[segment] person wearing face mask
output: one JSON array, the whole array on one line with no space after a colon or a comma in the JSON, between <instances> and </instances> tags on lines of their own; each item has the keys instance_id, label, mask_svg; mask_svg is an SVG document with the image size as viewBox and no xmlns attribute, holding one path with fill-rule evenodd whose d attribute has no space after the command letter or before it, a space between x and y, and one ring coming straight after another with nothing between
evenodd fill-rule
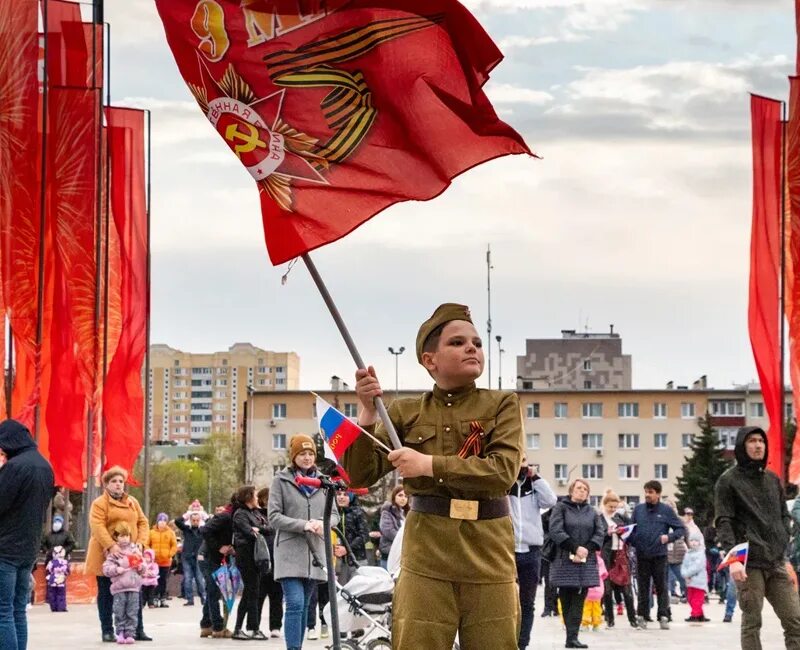
<instances>
[{"instance_id":1,"label":"person wearing face mask","mask_svg":"<svg viewBox=\"0 0 800 650\"><path fill-rule=\"evenodd\" d=\"M553 507L549 527L549 535L557 547L557 553L550 566L550 580L559 590L559 598L566 629L566 648L588 648L578 638L583 612L583 607L588 588L599 586L600 582L597 558L597 553L602 547L607 530L604 520L589 503L590 485L582 479L574 479L568 487L568 497Z\"/></svg>"},{"instance_id":2,"label":"person wearing face mask","mask_svg":"<svg viewBox=\"0 0 800 650\"><path fill-rule=\"evenodd\" d=\"M51 466L41 454L28 429L18 422L10 419L0 423L0 449L7 460L0 471L0 650L25 650L27 643L27 630L26 607L30 595L31 571L35 561L44 519L54 488L54 475Z\"/></svg>"},{"instance_id":3,"label":"person wearing face mask","mask_svg":"<svg viewBox=\"0 0 800 650\"><path fill-rule=\"evenodd\" d=\"M558 499L547 481L540 477L533 467L528 465L527 457L523 454L519 473L509 492L511 515L515 541L515 558L518 578L521 619L518 647L523 650L528 646L534 619L534 606L537 588L540 579L541 561L541 549L544 539L541 511L554 507Z\"/></svg>"},{"instance_id":4,"label":"person wearing face mask","mask_svg":"<svg viewBox=\"0 0 800 650\"><path fill-rule=\"evenodd\" d=\"M274 566L274 577L281 583L285 601L284 634L287 650L298 650L302 647L312 590L317 589L317 583L327 581L325 569L313 565L310 545L319 559L323 559L325 555L322 520L326 496L322 490L308 486L300 486L294 481L297 476L317 477L316 446L310 435L297 434L290 440L289 451L291 464L276 474L271 486L268 503L268 514L269 524L276 532ZM340 520L338 510L334 504L330 525L336 526Z\"/></svg>"},{"instance_id":5,"label":"person wearing face mask","mask_svg":"<svg viewBox=\"0 0 800 650\"><path fill-rule=\"evenodd\" d=\"M107 555L120 553L120 548L111 535L118 523L124 522L130 530L130 543L141 547L148 542L148 521L137 500L126 492L127 471L120 466L113 466L104 472L101 478L104 491L91 505L89 516L91 534L86 556L85 571L86 575L95 575L97 582L97 604L103 642L116 642L113 625L113 597L111 593L111 579L103 574L103 563ZM138 620L134 640L147 641L153 640L143 631L142 614L140 601Z\"/></svg>"},{"instance_id":6,"label":"person wearing face mask","mask_svg":"<svg viewBox=\"0 0 800 650\"><path fill-rule=\"evenodd\" d=\"M64 551L64 559L69 560L72 552L76 545L75 540L71 532L64 530L64 518L60 515L55 515L52 521L51 532L47 533L42 539L41 550L45 555L45 564L49 562L52 558L53 549L58 546L62 547Z\"/></svg>"}]
</instances>

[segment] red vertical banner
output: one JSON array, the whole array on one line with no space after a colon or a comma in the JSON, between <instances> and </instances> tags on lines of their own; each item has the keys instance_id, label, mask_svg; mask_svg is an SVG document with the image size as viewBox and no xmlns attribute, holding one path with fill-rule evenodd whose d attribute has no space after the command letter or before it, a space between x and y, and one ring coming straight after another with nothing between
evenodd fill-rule
<instances>
[{"instance_id":1,"label":"red vertical banner","mask_svg":"<svg viewBox=\"0 0 800 650\"><path fill-rule=\"evenodd\" d=\"M0 253L4 304L12 324L15 346L15 385L11 413L30 427L33 423L34 407L38 399L36 330L37 318L39 245L40 241L39 152L41 125L37 115L38 99L38 9L36 0L0 0L0 35L3 41L3 55L0 59L0 196Z\"/></svg>"},{"instance_id":2,"label":"red vertical banner","mask_svg":"<svg viewBox=\"0 0 800 650\"><path fill-rule=\"evenodd\" d=\"M790 83L789 119L786 128L786 191L785 214L785 258L786 262L784 307L788 326L787 330L789 345L789 368L793 392L794 415L798 422L800 410L800 77L791 77ZM793 445L787 480L800 485L800 436L796 436Z\"/></svg>"},{"instance_id":3,"label":"red vertical banner","mask_svg":"<svg viewBox=\"0 0 800 650\"><path fill-rule=\"evenodd\" d=\"M753 157L753 209L751 241L749 310L748 318L750 338L764 401L770 424L767 434L769 447L768 467L778 475L784 476L784 442L781 434L783 417L783 389L781 377L779 278L780 274L781 236L782 109L782 102L758 96L751 96Z\"/></svg>"},{"instance_id":4,"label":"red vertical banner","mask_svg":"<svg viewBox=\"0 0 800 650\"><path fill-rule=\"evenodd\" d=\"M110 201L113 219L119 239L121 331L106 379L103 398L105 413L113 413L113 418L106 418L105 466L120 465L131 471L143 444L144 402L142 379L142 367L146 350L147 288L146 279L146 258L147 254L144 159L144 113L138 110L109 107L106 112L108 145L111 170Z\"/></svg>"}]
</instances>

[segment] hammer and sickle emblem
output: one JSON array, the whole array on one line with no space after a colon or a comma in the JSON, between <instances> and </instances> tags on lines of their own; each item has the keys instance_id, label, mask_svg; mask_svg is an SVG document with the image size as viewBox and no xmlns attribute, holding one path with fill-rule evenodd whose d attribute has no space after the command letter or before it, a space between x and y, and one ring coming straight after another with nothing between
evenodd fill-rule
<instances>
[{"instance_id":1,"label":"hammer and sickle emblem","mask_svg":"<svg viewBox=\"0 0 800 650\"><path fill-rule=\"evenodd\" d=\"M262 140L258 138L258 128L249 123L243 122L235 124L229 124L226 129L225 136L226 140L232 143L236 141L242 142L234 145L234 151L241 159L241 154L253 152L257 147L267 149L267 144ZM240 125L246 127L249 132L244 133L238 129Z\"/></svg>"}]
</instances>

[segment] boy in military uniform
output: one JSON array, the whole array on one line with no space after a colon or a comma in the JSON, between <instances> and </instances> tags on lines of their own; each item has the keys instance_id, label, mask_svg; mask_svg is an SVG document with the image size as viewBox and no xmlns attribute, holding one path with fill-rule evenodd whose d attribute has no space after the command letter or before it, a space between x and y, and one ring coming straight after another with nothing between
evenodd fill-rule
<instances>
[{"instance_id":1,"label":"boy in military uniform","mask_svg":"<svg viewBox=\"0 0 800 650\"><path fill-rule=\"evenodd\" d=\"M435 387L421 398L394 400L388 411L404 447L387 454L364 435L347 450L342 463L356 486L370 486L395 467L403 478L405 489L410 498L410 510L405 526L400 574L393 605L393 648L400 650L451 650L457 630L462 649L516 650L519 614L512 524L506 494L516 479L522 456L522 421L517 394L476 388L475 382L485 367L482 344L465 305L442 304L420 328L416 342L417 359L435 380ZM358 423L389 445L387 433L377 417L372 398L383 394L373 368L356 372L356 391L363 406Z\"/></svg>"}]
</instances>

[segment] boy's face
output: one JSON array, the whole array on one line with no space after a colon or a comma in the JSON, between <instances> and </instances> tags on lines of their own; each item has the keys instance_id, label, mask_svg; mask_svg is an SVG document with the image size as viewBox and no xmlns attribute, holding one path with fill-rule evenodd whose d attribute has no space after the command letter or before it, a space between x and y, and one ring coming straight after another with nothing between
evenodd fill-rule
<instances>
[{"instance_id":1,"label":"boy's face","mask_svg":"<svg viewBox=\"0 0 800 650\"><path fill-rule=\"evenodd\" d=\"M468 384L478 378L482 374L484 366L484 353L482 347L482 341L473 324L466 321L457 320L448 322L443 329L435 352L424 352L422 356L423 365L437 382L441 382L450 387L458 387Z\"/></svg>"}]
</instances>

